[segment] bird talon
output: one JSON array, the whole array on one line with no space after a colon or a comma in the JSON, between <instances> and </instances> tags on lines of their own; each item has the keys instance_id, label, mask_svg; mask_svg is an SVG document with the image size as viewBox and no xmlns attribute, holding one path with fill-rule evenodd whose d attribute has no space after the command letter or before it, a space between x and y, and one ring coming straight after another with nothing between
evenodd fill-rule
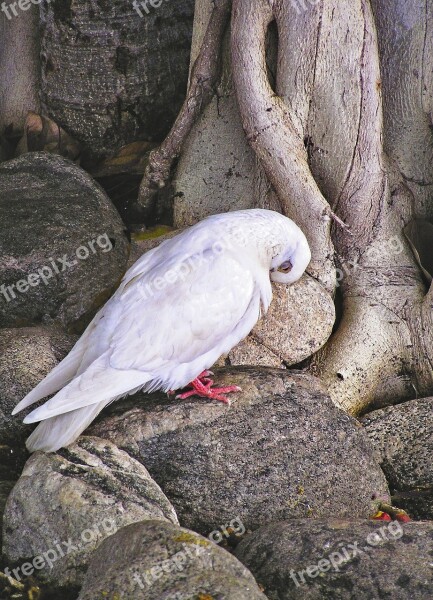
<instances>
[{"instance_id":1,"label":"bird talon","mask_svg":"<svg viewBox=\"0 0 433 600\"><path fill-rule=\"evenodd\" d=\"M201 380L203 378L207 378L214 375L214 372L213 372L209 370L204 370L197 378Z\"/></svg>"},{"instance_id":2,"label":"bird talon","mask_svg":"<svg viewBox=\"0 0 433 600\"><path fill-rule=\"evenodd\" d=\"M183 400L195 395L196 395L196 391L195 390L191 390L180 394L175 395L175 399L179 399Z\"/></svg>"},{"instance_id":3,"label":"bird talon","mask_svg":"<svg viewBox=\"0 0 433 600\"><path fill-rule=\"evenodd\" d=\"M242 391L241 388L237 386L216 387L212 388L213 381L204 375L211 372L205 371L187 386L188 390L176 396L176 399L186 399L192 396L196 396L216 400L228 405L230 405L230 400L224 394Z\"/></svg>"},{"instance_id":4,"label":"bird talon","mask_svg":"<svg viewBox=\"0 0 433 600\"><path fill-rule=\"evenodd\" d=\"M229 405L231 404L230 399L223 395L215 395L217 396L212 396L212 399L219 401L225 404Z\"/></svg>"}]
</instances>

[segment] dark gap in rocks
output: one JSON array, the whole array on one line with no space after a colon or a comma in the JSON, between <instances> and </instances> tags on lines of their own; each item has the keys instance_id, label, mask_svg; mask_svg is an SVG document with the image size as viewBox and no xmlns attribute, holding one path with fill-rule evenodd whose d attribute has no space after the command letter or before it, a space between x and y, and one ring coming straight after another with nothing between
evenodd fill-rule
<instances>
[{"instance_id":1,"label":"dark gap in rocks","mask_svg":"<svg viewBox=\"0 0 433 600\"><path fill-rule=\"evenodd\" d=\"M335 311L335 320L332 332L333 335L336 332L340 325L343 315L343 295L340 287L337 287L335 293L334 299Z\"/></svg>"}]
</instances>

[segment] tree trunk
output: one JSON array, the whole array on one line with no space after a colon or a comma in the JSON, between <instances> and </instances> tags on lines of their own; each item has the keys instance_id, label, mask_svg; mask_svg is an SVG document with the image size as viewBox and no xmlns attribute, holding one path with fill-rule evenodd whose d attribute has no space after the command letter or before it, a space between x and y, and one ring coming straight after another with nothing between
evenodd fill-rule
<instances>
[{"instance_id":1,"label":"tree trunk","mask_svg":"<svg viewBox=\"0 0 433 600\"><path fill-rule=\"evenodd\" d=\"M119 0L76 0L72 3L61 0L45 0L41 5L42 39L42 98L44 112L82 144L85 156L95 159L114 154L121 146L137 140L161 141L169 130L182 103L187 83L193 12L193 0L164 1L157 9L147 5L147 12L140 2L136 11L132 3Z\"/></svg>"},{"instance_id":2,"label":"tree trunk","mask_svg":"<svg viewBox=\"0 0 433 600\"><path fill-rule=\"evenodd\" d=\"M0 133L7 127L9 135L22 133L28 111L39 112L39 37L38 33L39 11L37 6L31 5L27 11L17 10L16 16L10 8L8 12L0 12Z\"/></svg>"},{"instance_id":3,"label":"tree trunk","mask_svg":"<svg viewBox=\"0 0 433 600\"><path fill-rule=\"evenodd\" d=\"M335 403L356 415L377 401L397 401L433 392L433 355L432 290L428 294L418 265L402 230L416 216L433 216L431 163L433 156L431 113L433 58L432 44L433 0L419 1L412 15L403 0L373 1L374 15L369 0L340 1L233 0L230 38L232 67L226 57L220 87L186 142L175 180L175 213L178 226L191 223L208 213L237 208L242 204L277 207L301 225L311 245L313 257L304 280L317 283L313 291L294 287L301 304L332 302L337 281L343 311L336 330L323 349L312 357L309 368L323 379ZM311 338L311 326L296 329L297 315L287 316L287 310L278 313L279 324L293 345L301 345ZM269 31L275 25L278 32L275 82L269 76ZM331 331L327 328L315 332L314 349L324 344ZM205 19L196 20L195 53L202 38ZM229 178L224 170L237 159L238 176ZM254 152L255 162L245 147L246 142ZM199 1L197 11L203 17L203 3ZM245 131L244 140L239 134L239 122ZM192 174L194 185L188 183L188 174ZM233 105L233 90L239 106ZM199 160L200 148L206 160Z\"/></svg>"}]
</instances>

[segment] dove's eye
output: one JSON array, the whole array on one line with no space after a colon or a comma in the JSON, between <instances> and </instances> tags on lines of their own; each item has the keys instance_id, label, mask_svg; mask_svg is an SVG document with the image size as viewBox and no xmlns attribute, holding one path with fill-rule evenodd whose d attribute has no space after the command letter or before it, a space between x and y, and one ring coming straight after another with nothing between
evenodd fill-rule
<instances>
[{"instance_id":1,"label":"dove's eye","mask_svg":"<svg viewBox=\"0 0 433 600\"><path fill-rule=\"evenodd\" d=\"M293 266L292 264L289 260L284 262L279 266L278 271L285 273L289 273L291 270Z\"/></svg>"}]
</instances>

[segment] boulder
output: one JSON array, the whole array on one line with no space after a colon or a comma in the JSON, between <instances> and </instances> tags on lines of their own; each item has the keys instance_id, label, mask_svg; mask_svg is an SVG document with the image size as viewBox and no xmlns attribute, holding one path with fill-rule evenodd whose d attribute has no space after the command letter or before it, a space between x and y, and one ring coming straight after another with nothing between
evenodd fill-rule
<instances>
[{"instance_id":1,"label":"boulder","mask_svg":"<svg viewBox=\"0 0 433 600\"><path fill-rule=\"evenodd\" d=\"M123 528L102 543L93 556L78 600L91 600L102 597L114 598L119 597L141 600L186 600L191 598L227 600L266 600L249 571L229 553L207 539L193 532L162 521L147 521L133 524Z\"/></svg>"},{"instance_id":2,"label":"boulder","mask_svg":"<svg viewBox=\"0 0 433 600\"><path fill-rule=\"evenodd\" d=\"M38 384L69 352L77 339L77 336L70 335L55 327L36 326L12 329L0 329L0 438L3 444L8 444L14 447L24 447L24 438L31 433L32 426L23 424L23 415L12 416L11 412L22 398Z\"/></svg>"},{"instance_id":3,"label":"boulder","mask_svg":"<svg viewBox=\"0 0 433 600\"><path fill-rule=\"evenodd\" d=\"M371 446L358 422L336 407L322 388L319 380L308 374L280 369L239 367L216 371L215 380L218 385L236 384L242 387L242 392L231 395L231 405L195 398L182 401L159 394L137 394L124 401L117 403L90 428L91 433L110 440L143 463L174 505L182 525L205 534L238 514L247 528L254 529L272 520L309 516L319 517L332 515L368 517L375 511L375 498L389 498L385 478L373 454Z\"/></svg>"},{"instance_id":4,"label":"boulder","mask_svg":"<svg viewBox=\"0 0 433 600\"><path fill-rule=\"evenodd\" d=\"M432 418L433 408L433 397L413 400L397 405L374 411L363 417L362 422L375 450L377 458L387 478L392 495L393 503L407 511L413 519L433 519L433 422Z\"/></svg>"},{"instance_id":5,"label":"boulder","mask_svg":"<svg viewBox=\"0 0 433 600\"><path fill-rule=\"evenodd\" d=\"M321 600L325 598L344 600L375 600L388 598L394 600L427 600L431 598L431 558L433 551L433 523L401 523L395 520L388 523L372 521L332 519L298 519L269 524L250 534L237 546L235 554L251 571L270 600Z\"/></svg>"},{"instance_id":6,"label":"boulder","mask_svg":"<svg viewBox=\"0 0 433 600\"><path fill-rule=\"evenodd\" d=\"M55 320L66 326L73 326L80 331L100 305L106 301L118 283L125 270L129 245L120 216L103 190L87 173L68 160L43 152L37 152L0 164L0 211L2 215L0 226L0 327L23 326Z\"/></svg>"},{"instance_id":7,"label":"boulder","mask_svg":"<svg viewBox=\"0 0 433 600\"><path fill-rule=\"evenodd\" d=\"M310 357L322 347L330 337L335 320L335 305L330 296L321 293L321 285L314 279L305 274L302 278L292 285L272 284L273 292L273 300L266 315L260 319L247 338L230 351L228 355L228 361L230 365L258 365L280 367L295 365Z\"/></svg>"},{"instance_id":8,"label":"boulder","mask_svg":"<svg viewBox=\"0 0 433 600\"><path fill-rule=\"evenodd\" d=\"M11 567L18 565L19 571L13 575L18 580L30 575L57 588L78 588L82 582L90 556L100 542L126 524L149 519L159 519L177 523L177 519L174 509L143 466L108 441L97 438L81 437L78 442L56 454L34 453L27 462L21 476L7 500L4 517L4 536L3 551Z\"/></svg>"},{"instance_id":9,"label":"boulder","mask_svg":"<svg viewBox=\"0 0 433 600\"><path fill-rule=\"evenodd\" d=\"M0 479L0 547L1 549L2 540L3 516L7 499L9 495L15 484L15 481L11 480L4 480Z\"/></svg>"}]
</instances>

